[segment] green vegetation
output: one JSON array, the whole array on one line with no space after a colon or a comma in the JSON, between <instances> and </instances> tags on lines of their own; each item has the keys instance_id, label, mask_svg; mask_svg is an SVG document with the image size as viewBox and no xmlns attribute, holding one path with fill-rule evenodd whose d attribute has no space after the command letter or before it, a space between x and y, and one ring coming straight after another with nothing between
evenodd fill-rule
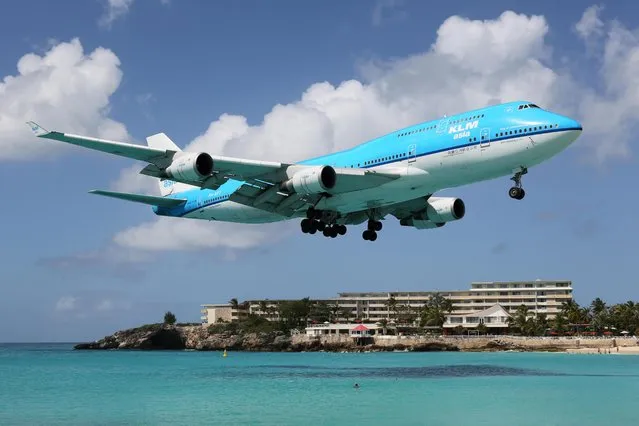
<instances>
[{"instance_id":1,"label":"green vegetation","mask_svg":"<svg viewBox=\"0 0 639 426\"><path fill-rule=\"evenodd\" d=\"M581 306L573 300L562 304L561 311L552 321L548 321L545 315L541 314L534 318L524 305L520 306L510 320L510 326L523 335L531 336L549 334L554 335L577 334L603 335L639 334L639 304L629 301L625 303L608 306L602 299L596 298L587 306Z\"/></svg>"},{"instance_id":2,"label":"green vegetation","mask_svg":"<svg viewBox=\"0 0 639 426\"><path fill-rule=\"evenodd\" d=\"M174 314L172 312L168 311L164 314L164 324L167 324L172 325L176 323L176 318Z\"/></svg>"},{"instance_id":3,"label":"green vegetation","mask_svg":"<svg viewBox=\"0 0 639 426\"><path fill-rule=\"evenodd\" d=\"M267 333L277 331L288 331L279 323L270 321L267 319L254 314L249 314L247 317L237 322L220 322L209 326L208 329L209 334L217 334L228 333L232 334L255 333Z\"/></svg>"},{"instance_id":4,"label":"green vegetation","mask_svg":"<svg viewBox=\"0 0 639 426\"><path fill-rule=\"evenodd\" d=\"M573 301L563 303L560 314L550 321L544 313L535 315L524 305L519 306L509 320L509 332L529 336L585 334L606 335L639 334L639 305L631 301L609 306L598 297L586 308ZM354 312L335 303L333 304L320 301L312 301L307 297L302 299L272 302L264 301L259 302L258 314L248 314L248 302L239 303L235 297L229 301L232 307L240 310L237 321L229 323L222 322L209 326L209 333L214 334L227 332L234 333L252 333L281 331L287 333L294 329L302 331L308 324L345 321L367 322L366 318L355 318ZM452 301L436 292L424 306L412 306L400 304L392 295L386 300L386 306L389 312L388 318L379 321L381 334L396 334L400 332L423 332L423 328L438 329L442 327L446 318L453 310ZM467 334L471 332L482 334L490 333L490 329L483 323L473 330L464 329L460 326L452 330L454 334ZM174 315L167 311L164 322L171 324L175 322Z\"/></svg>"}]
</instances>

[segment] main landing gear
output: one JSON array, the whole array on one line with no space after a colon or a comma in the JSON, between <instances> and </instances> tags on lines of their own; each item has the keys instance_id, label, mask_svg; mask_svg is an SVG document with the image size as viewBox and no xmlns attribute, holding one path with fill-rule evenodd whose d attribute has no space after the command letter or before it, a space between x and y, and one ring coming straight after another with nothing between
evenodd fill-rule
<instances>
[{"instance_id":1,"label":"main landing gear","mask_svg":"<svg viewBox=\"0 0 639 426\"><path fill-rule=\"evenodd\" d=\"M363 239L369 241L375 241L377 238L377 232L381 231L381 230L383 226L381 221L377 221L372 219L368 221L368 225L367 230L364 231L362 235Z\"/></svg>"},{"instance_id":2,"label":"main landing gear","mask_svg":"<svg viewBox=\"0 0 639 426\"><path fill-rule=\"evenodd\" d=\"M509 191L509 196L514 199L519 200L523 199L525 196L525 191L522 186L521 179L523 175L527 174L527 168L524 167L511 178L515 183L515 186L511 187Z\"/></svg>"},{"instance_id":3,"label":"main landing gear","mask_svg":"<svg viewBox=\"0 0 639 426\"><path fill-rule=\"evenodd\" d=\"M301 229L303 233L314 234L318 231L322 232L325 237L335 238L339 235L345 235L347 232L347 227L344 225L331 222L328 223L324 221L324 216L322 212L309 207L307 213L307 217L301 221Z\"/></svg>"}]
</instances>

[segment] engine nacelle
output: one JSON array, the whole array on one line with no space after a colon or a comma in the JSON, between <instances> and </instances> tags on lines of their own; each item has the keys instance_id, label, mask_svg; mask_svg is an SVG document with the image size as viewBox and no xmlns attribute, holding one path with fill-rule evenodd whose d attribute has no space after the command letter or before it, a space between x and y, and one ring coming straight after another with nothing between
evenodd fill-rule
<instances>
[{"instance_id":1,"label":"engine nacelle","mask_svg":"<svg viewBox=\"0 0 639 426\"><path fill-rule=\"evenodd\" d=\"M177 152L172 163L165 171L168 176L176 180L197 181L212 174L213 170L213 159L208 153L185 153L181 155Z\"/></svg>"},{"instance_id":2,"label":"engine nacelle","mask_svg":"<svg viewBox=\"0 0 639 426\"><path fill-rule=\"evenodd\" d=\"M306 167L298 171L288 180L281 184L281 189L291 193L296 193L304 195L310 195L325 192L333 188L336 184L337 174L333 167L329 166L319 166L315 167Z\"/></svg>"},{"instance_id":3,"label":"engine nacelle","mask_svg":"<svg viewBox=\"0 0 639 426\"><path fill-rule=\"evenodd\" d=\"M428 199L426 210L422 219L437 223L442 223L462 219L465 215L465 204L461 199L452 197L432 197Z\"/></svg>"},{"instance_id":4,"label":"engine nacelle","mask_svg":"<svg viewBox=\"0 0 639 426\"><path fill-rule=\"evenodd\" d=\"M400 225L405 226L411 226L417 229L423 230L424 229L429 229L438 228L444 226L445 222L438 223L426 220L422 220L413 218L404 219L400 220Z\"/></svg>"}]
</instances>

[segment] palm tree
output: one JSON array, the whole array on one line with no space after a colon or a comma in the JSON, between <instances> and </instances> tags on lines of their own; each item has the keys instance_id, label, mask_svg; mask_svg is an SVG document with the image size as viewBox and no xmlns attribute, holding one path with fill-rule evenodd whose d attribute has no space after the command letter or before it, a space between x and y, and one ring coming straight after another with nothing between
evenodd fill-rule
<instances>
[{"instance_id":1,"label":"palm tree","mask_svg":"<svg viewBox=\"0 0 639 426\"><path fill-rule=\"evenodd\" d=\"M529 308L523 304L518 307L513 316L508 318L508 322L509 326L513 326L514 328L518 329L521 334L526 334L529 330L528 318L529 314Z\"/></svg>"},{"instance_id":2,"label":"palm tree","mask_svg":"<svg viewBox=\"0 0 639 426\"><path fill-rule=\"evenodd\" d=\"M452 312L453 306L451 300L444 297L439 293L434 293L429 299L422 309L420 321L421 325L442 327L445 321L446 316Z\"/></svg>"},{"instance_id":3,"label":"palm tree","mask_svg":"<svg viewBox=\"0 0 639 426\"><path fill-rule=\"evenodd\" d=\"M390 319L391 316L390 313L393 312L393 318L395 318L397 313L397 302L394 296L390 295L388 299L385 304L386 304L388 312L388 318Z\"/></svg>"},{"instance_id":4,"label":"palm tree","mask_svg":"<svg viewBox=\"0 0 639 426\"><path fill-rule=\"evenodd\" d=\"M230 304L233 309L238 309L239 307L239 303L237 298L231 298L228 303Z\"/></svg>"}]
</instances>

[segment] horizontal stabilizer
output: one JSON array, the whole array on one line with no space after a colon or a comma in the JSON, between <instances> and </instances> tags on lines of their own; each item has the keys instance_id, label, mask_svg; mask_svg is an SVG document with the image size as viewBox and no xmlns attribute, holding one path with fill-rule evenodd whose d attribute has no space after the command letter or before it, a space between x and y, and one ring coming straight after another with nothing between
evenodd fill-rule
<instances>
[{"instance_id":1,"label":"horizontal stabilizer","mask_svg":"<svg viewBox=\"0 0 639 426\"><path fill-rule=\"evenodd\" d=\"M136 202L160 207L171 208L176 207L186 203L186 199L167 198L163 197L147 195L115 192L100 190L93 190L88 192L90 193L134 202Z\"/></svg>"}]
</instances>

